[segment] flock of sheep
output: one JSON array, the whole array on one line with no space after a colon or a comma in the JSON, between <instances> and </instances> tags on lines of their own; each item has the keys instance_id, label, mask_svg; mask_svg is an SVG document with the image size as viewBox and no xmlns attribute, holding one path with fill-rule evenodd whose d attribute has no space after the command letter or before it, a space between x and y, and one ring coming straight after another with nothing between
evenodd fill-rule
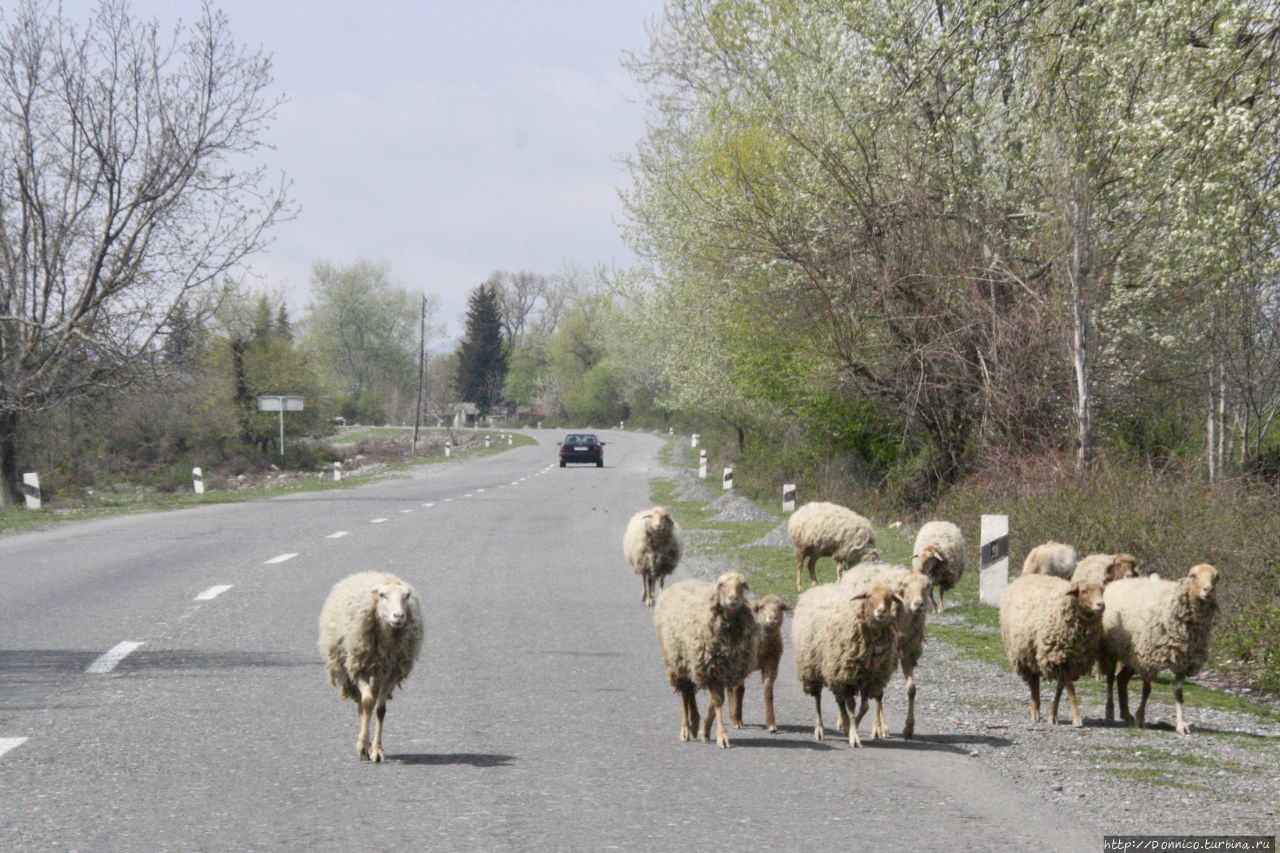
<instances>
[{"instance_id":1,"label":"flock of sheep","mask_svg":"<svg viewBox=\"0 0 1280 853\"><path fill-rule=\"evenodd\" d=\"M1137 560L1129 554L1092 555L1078 561L1072 547L1052 542L1034 548L1026 557L1021 576L1010 583L1001 602L999 627L1010 664L1029 687L1032 720L1039 722L1041 679L1057 684L1048 719L1054 725L1064 689L1072 705L1072 725L1083 725L1073 682L1096 665L1108 680L1106 719L1114 720L1113 689L1117 684L1122 718L1141 728L1153 678L1163 670L1174 674L1175 730L1189 733L1183 711L1183 680L1204 666L1215 609L1216 568L1198 564L1179 582L1136 576ZM914 736L915 669L923 652L927 606L938 589L937 611L943 610L945 591L956 584L965 570L965 540L958 526L946 521L923 524L915 540L911 569L880 561L870 521L842 506L815 501L793 512L787 528L796 556L798 590L806 559L811 586L795 602L791 637L798 681L815 703L814 737L824 740L821 698L824 688L834 694L839 728L853 748L862 746L857 730L873 701L872 738L889 737L883 710L884 689L899 666L907 685L907 713L901 736ZM751 600L746 576L727 571L714 582L690 578L654 596L680 563L680 531L667 511L656 506L631 517L624 536L624 555L643 582L643 604L655 608L654 623L668 680L682 699L680 741L699 736L709 742L713 722L719 747L730 747L723 706L728 696L730 724L741 729L745 680L759 670L764 684L765 728L777 731L772 695L783 649L782 622L790 607L776 594ZM383 761L382 733L387 701L411 671L422 644L421 604L417 593L403 580L386 572L360 572L335 584L321 610L319 646L330 682L359 709L358 758ZM830 555L838 566L835 583L817 584L816 560ZM1144 686L1136 713L1130 714L1127 687L1136 674ZM698 714L697 692L710 694L705 721Z\"/></svg>"},{"instance_id":2,"label":"flock of sheep","mask_svg":"<svg viewBox=\"0 0 1280 853\"><path fill-rule=\"evenodd\" d=\"M1183 712L1183 680L1204 666L1214 613L1216 568L1198 564L1179 582L1136 576L1137 560L1129 554L1095 554L1078 561L1071 546L1050 542L1033 549L1001 602L1000 627L1010 665L1029 686L1032 720L1039 722L1041 679L1057 684L1048 720L1056 725L1059 700L1065 689L1072 705L1072 725L1083 725L1073 681L1096 666L1108 680L1107 720L1114 720L1113 689L1118 683L1121 714L1126 723L1142 727L1152 679L1163 670L1174 674L1175 730L1189 733ZM907 685L907 713L901 736L914 736L915 670L923 651L927 605L937 588L936 610L943 611L945 592L956 584L965 570L965 540L958 526L934 520L922 526L915 541L911 569L880 561L870 521L844 507L819 501L799 508L786 527L796 554L797 588L801 590L806 560L811 584L795 603L791 637L798 681L815 703L814 737L823 740L822 690L829 690L837 703L839 731L846 734L851 747L862 746L857 730L873 702L872 738L888 737L882 695L893 673L900 665ZM731 724L741 729L744 681L757 670L763 675L766 729L776 731L773 691L782 649L782 619L789 606L774 594L751 601L746 576L728 571L714 581L691 579L673 585L656 599L654 623L668 681L682 699L680 741L699 736L709 743L714 723L719 747L730 746L722 707L729 696ZM656 507L633 515L624 537L624 554L644 583L643 603L655 606L654 592L676 568L681 554L679 530L665 509ZM816 561L830 555L838 567L835 583L817 584ZM1135 674L1144 682L1137 713L1130 714L1127 687ZM700 717L696 699L699 689L709 693L706 720Z\"/></svg>"}]
</instances>

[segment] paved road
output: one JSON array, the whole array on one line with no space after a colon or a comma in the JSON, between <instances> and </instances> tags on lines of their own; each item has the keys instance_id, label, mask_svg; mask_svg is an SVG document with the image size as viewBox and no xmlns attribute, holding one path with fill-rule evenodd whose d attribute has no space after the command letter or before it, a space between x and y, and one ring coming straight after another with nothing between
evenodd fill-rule
<instances>
[{"instance_id":1,"label":"paved road","mask_svg":"<svg viewBox=\"0 0 1280 853\"><path fill-rule=\"evenodd\" d=\"M554 435L540 433L541 446L420 470L414 477L347 490L93 522L0 540L0 850L145 850L168 849L691 850L718 847L986 850L1098 848L1101 839L1073 814L1059 814L981 769L962 738L924 736L911 745L895 740L852 752L838 739L812 741L810 707L785 659L778 689L779 735L754 727L735 734L733 750L677 742L679 702L665 683L640 585L621 558L620 539L629 513L645 505L659 440L632 433L606 434L608 467L554 468ZM349 572L371 568L391 570L414 582L424 599L427 629L423 656L407 685L388 706L385 766L356 762L356 710L327 685L315 645L317 613L330 585ZM143 643L105 674L84 672L99 656L126 641ZM758 681L748 693L747 721L760 721ZM196 595L226 584L230 588L203 602Z\"/></svg>"}]
</instances>

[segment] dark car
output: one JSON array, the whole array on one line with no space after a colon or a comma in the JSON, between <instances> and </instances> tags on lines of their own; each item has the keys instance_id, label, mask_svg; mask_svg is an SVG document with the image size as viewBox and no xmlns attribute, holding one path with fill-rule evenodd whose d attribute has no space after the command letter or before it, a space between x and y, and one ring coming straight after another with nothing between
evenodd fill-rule
<instances>
[{"instance_id":1,"label":"dark car","mask_svg":"<svg viewBox=\"0 0 1280 853\"><path fill-rule=\"evenodd\" d=\"M560 444L560 466L565 467L569 462L594 464L598 467L603 467L603 452L604 442L599 441L595 434L568 434Z\"/></svg>"}]
</instances>

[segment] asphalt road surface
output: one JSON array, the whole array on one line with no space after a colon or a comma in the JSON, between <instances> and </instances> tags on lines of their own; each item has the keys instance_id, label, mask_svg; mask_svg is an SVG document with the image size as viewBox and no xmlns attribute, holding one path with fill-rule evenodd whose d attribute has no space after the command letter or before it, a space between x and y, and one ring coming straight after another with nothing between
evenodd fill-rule
<instances>
[{"instance_id":1,"label":"asphalt road surface","mask_svg":"<svg viewBox=\"0 0 1280 853\"><path fill-rule=\"evenodd\" d=\"M834 731L834 703L826 700L828 740L813 741L811 701L800 692L788 654L776 688L780 734L762 730L758 676L747 691L747 728L733 733L733 749L678 741L679 700L666 684L641 586L621 555L621 536L630 513L646 506L660 439L632 433L606 433L606 467L556 467L555 433L541 432L540 443L483 459L423 467L411 477L357 488L70 525L0 539L0 850L314 849L531 850L855 849L1014 850L1099 850L1101 837L1080 813L1055 812L970 759L967 737L919 735L913 743L895 739L854 751ZM328 685L316 646L318 611L333 582L364 568L393 571L415 584L424 601L425 644L416 670L388 707L382 766L356 761L356 708ZM891 731L900 729L899 702L889 702Z\"/></svg>"}]
</instances>

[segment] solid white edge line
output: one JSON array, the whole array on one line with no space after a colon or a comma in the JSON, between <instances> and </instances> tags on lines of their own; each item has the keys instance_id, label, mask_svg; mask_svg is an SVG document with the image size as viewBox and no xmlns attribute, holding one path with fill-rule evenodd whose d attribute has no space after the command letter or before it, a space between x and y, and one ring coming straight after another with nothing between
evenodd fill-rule
<instances>
[{"instance_id":1,"label":"solid white edge line","mask_svg":"<svg viewBox=\"0 0 1280 853\"><path fill-rule=\"evenodd\" d=\"M143 641L122 641L93 661L84 671L88 674L105 674L111 672L122 660L139 647L143 645Z\"/></svg>"},{"instance_id":2,"label":"solid white edge line","mask_svg":"<svg viewBox=\"0 0 1280 853\"><path fill-rule=\"evenodd\" d=\"M27 737L9 737L5 738L0 738L0 757L13 749L25 743L28 739Z\"/></svg>"},{"instance_id":3,"label":"solid white edge line","mask_svg":"<svg viewBox=\"0 0 1280 853\"><path fill-rule=\"evenodd\" d=\"M285 562L299 555L296 551L291 553L285 553L265 561L264 565L276 564Z\"/></svg>"},{"instance_id":4,"label":"solid white edge line","mask_svg":"<svg viewBox=\"0 0 1280 853\"><path fill-rule=\"evenodd\" d=\"M342 538L348 535L350 533L347 531L338 531L328 535L324 538L331 539L337 539Z\"/></svg>"},{"instance_id":5,"label":"solid white edge line","mask_svg":"<svg viewBox=\"0 0 1280 853\"><path fill-rule=\"evenodd\" d=\"M222 585L216 585L209 588L198 594L193 600L198 601L207 601L212 600L232 588L232 584L226 584Z\"/></svg>"}]
</instances>

